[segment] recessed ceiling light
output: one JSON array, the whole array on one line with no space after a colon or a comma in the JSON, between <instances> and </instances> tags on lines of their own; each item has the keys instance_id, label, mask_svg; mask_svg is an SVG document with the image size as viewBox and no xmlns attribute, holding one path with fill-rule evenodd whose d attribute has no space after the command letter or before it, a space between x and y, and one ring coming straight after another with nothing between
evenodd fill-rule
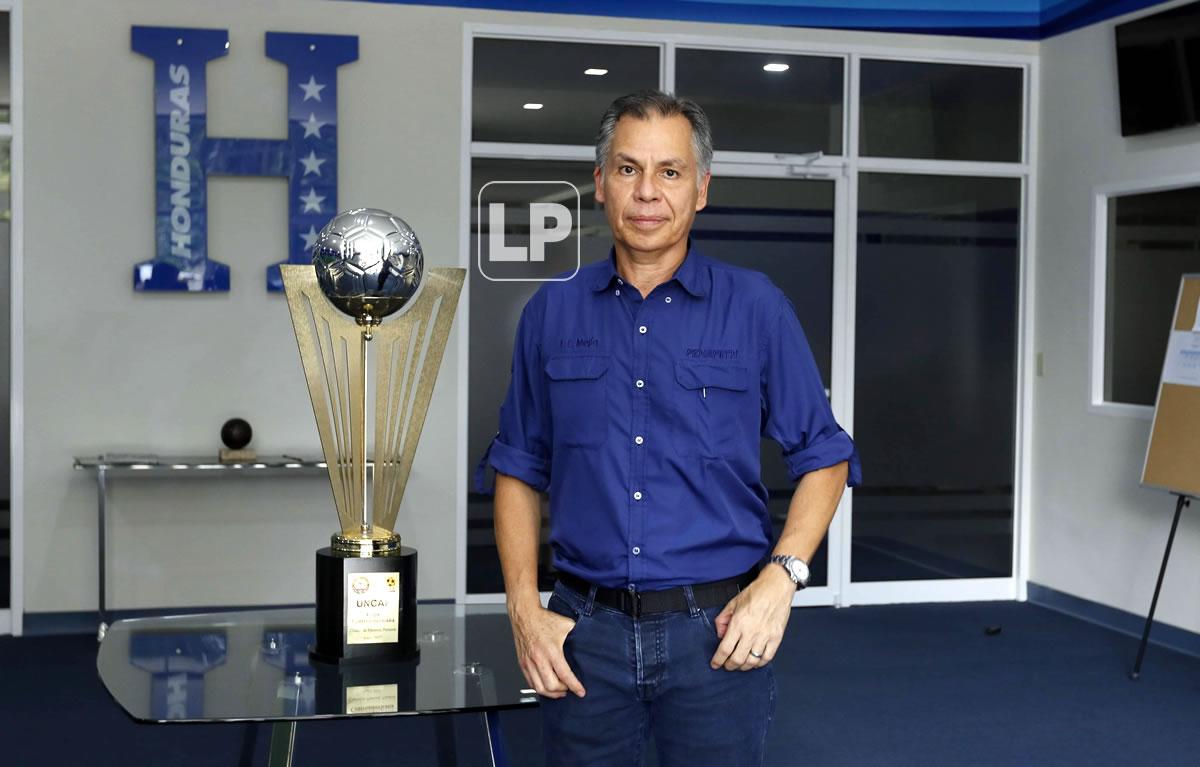
<instances>
[{"instance_id":1,"label":"recessed ceiling light","mask_svg":"<svg viewBox=\"0 0 1200 767\"><path fill-rule=\"evenodd\" d=\"M525 103L522 107L526 110L539 110L543 108L543 104L539 103Z\"/></svg>"},{"instance_id":2,"label":"recessed ceiling light","mask_svg":"<svg viewBox=\"0 0 1200 767\"><path fill-rule=\"evenodd\" d=\"M784 72L789 70L790 66L785 63L768 63L763 66L763 70L769 72Z\"/></svg>"},{"instance_id":3,"label":"recessed ceiling light","mask_svg":"<svg viewBox=\"0 0 1200 767\"><path fill-rule=\"evenodd\" d=\"M608 69L598 68L589 68L584 71L584 75L595 76L602 76L608 73Z\"/></svg>"}]
</instances>

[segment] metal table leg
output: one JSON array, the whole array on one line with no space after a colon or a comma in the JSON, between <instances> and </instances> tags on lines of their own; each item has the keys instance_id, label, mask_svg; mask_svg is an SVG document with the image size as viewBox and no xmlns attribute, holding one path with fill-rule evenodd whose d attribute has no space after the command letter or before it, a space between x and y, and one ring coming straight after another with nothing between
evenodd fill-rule
<instances>
[{"instance_id":1,"label":"metal table leg","mask_svg":"<svg viewBox=\"0 0 1200 767\"><path fill-rule=\"evenodd\" d=\"M296 727L296 721L273 722L268 763L269 767L292 767Z\"/></svg>"},{"instance_id":2,"label":"metal table leg","mask_svg":"<svg viewBox=\"0 0 1200 767\"><path fill-rule=\"evenodd\" d=\"M441 714L434 717L435 723L437 758L437 767L458 767L455 737L455 732L453 714Z\"/></svg>"},{"instance_id":3,"label":"metal table leg","mask_svg":"<svg viewBox=\"0 0 1200 767\"><path fill-rule=\"evenodd\" d=\"M107 633L108 625L108 619L106 607L106 517L107 495L107 468L99 465L96 469L98 500L98 606L99 625L97 635L97 641L102 641Z\"/></svg>"},{"instance_id":4,"label":"metal table leg","mask_svg":"<svg viewBox=\"0 0 1200 767\"><path fill-rule=\"evenodd\" d=\"M492 767L509 767L509 763L504 746L502 733L499 720L498 711L490 710L483 714L485 730L489 741L489 749Z\"/></svg>"},{"instance_id":5,"label":"metal table leg","mask_svg":"<svg viewBox=\"0 0 1200 767\"><path fill-rule=\"evenodd\" d=\"M256 722L250 722L244 725L243 737L238 767L254 767L254 758L257 744L258 730L262 725Z\"/></svg>"}]
</instances>

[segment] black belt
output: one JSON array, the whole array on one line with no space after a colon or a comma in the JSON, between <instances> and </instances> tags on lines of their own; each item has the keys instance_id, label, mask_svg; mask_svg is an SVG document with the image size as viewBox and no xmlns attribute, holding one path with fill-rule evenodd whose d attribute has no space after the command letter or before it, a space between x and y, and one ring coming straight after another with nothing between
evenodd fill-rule
<instances>
[{"instance_id":1,"label":"black belt","mask_svg":"<svg viewBox=\"0 0 1200 767\"><path fill-rule=\"evenodd\" d=\"M662 590L641 592L624 589L605 587L596 587L595 602L618 610L636 619L648 615L688 610L689 606L683 586L679 586ZM754 580L758 573L757 568L742 575L718 581L692 585L693 596L697 607L703 608L726 605L733 597ZM556 574L559 581L586 599L592 587L589 582L566 572Z\"/></svg>"}]
</instances>

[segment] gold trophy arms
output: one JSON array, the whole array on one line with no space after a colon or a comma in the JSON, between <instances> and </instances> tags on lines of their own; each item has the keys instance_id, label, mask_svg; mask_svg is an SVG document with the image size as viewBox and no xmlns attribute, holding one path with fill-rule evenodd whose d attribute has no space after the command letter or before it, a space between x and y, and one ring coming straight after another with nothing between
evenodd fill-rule
<instances>
[{"instance_id":1,"label":"gold trophy arms","mask_svg":"<svg viewBox=\"0 0 1200 767\"><path fill-rule=\"evenodd\" d=\"M334 548L365 555L368 548L379 554L399 547L399 536L392 534L466 274L461 268L426 269L420 291L398 316L366 330L331 304L322 292L311 265L282 265L281 272L341 529L333 538ZM366 470L365 439L368 405L366 387L368 337L377 351L375 383L373 394L375 457L372 478L373 524L365 519Z\"/></svg>"}]
</instances>

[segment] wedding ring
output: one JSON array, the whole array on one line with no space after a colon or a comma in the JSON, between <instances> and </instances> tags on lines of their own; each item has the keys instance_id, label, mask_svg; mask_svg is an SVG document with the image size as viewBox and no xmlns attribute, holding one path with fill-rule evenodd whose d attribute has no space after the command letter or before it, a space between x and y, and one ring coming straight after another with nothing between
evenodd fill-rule
<instances>
[{"instance_id":1,"label":"wedding ring","mask_svg":"<svg viewBox=\"0 0 1200 767\"><path fill-rule=\"evenodd\" d=\"M749 653L751 656L757 659L761 659L763 657L763 653L757 653L752 650Z\"/></svg>"}]
</instances>

